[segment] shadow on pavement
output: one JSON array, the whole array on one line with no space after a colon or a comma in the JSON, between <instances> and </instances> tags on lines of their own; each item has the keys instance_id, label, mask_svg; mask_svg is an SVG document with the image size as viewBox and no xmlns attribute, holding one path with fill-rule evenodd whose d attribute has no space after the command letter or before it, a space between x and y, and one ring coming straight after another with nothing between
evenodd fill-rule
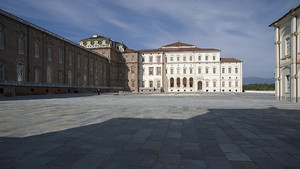
<instances>
[{"instance_id":1,"label":"shadow on pavement","mask_svg":"<svg viewBox=\"0 0 300 169\"><path fill-rule=\"evenodd\" d=\"M138 169L149 168L159 169L166 168L236 168L270 168L274 169L292 167L296 168L300 166L300 112L295 110L286 110L272 108L268 109L211 109L208 113L185 120L165 119L115 118L101 123L23 138L14 138L4 137L0 138L0 168L106 168Z\"/></svg>"}]
</instances>

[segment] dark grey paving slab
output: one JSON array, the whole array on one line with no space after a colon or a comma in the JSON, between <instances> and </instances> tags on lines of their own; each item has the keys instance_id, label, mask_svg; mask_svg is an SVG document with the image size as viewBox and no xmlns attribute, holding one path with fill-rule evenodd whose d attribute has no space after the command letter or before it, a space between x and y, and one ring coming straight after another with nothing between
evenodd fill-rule
<instances>
[{"instance_id":1,"label":"dark grey paving slab","mask_svg":"<svg viewBox=\"0 0 300 169\"><path fill-rule=\"evenodd\" d=\"M184 169L207 169L205 162L206 161L196 160L182 160L181 168Z\"/></svg>"}]
</instances>

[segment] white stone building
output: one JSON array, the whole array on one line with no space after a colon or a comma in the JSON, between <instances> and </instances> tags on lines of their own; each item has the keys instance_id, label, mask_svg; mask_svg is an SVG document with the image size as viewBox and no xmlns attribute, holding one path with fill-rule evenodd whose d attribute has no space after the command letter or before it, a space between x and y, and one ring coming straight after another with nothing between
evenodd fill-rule
<instances>
[{"instance_id":1,"label":"white stone building","mask_svg":"<svg viewBox=\"0 0 300 169\"><path fill-rule=\"evenodd\" d=\"M300 76L299 78L300 70L300 41L299 37L300 17L300 5L297 7L292 9L282 17L276 21L271 24L270 27L274 27L275 35L275 58L276 56L275 63L275 94L277 100L285 100L295 102L299 102L300 96Z\"/></svg>"},{"instance_id":2,"label":"white stone building","mask_svg":"<svg viewBox=\"0 0 300 169\"><path fill-rule=\"evenodd\" d=\"M193 45L180 42L176 42L162 47L158 49L152 49L138 50L140 53L139 65L140 69L139 80L139 92L146 92L161 91L168 92L194 92L198 91L211 92L242 92L242 61L234 58L220 58L220 50L216 49L199 48Z\"/></svg>"}]
</instances>

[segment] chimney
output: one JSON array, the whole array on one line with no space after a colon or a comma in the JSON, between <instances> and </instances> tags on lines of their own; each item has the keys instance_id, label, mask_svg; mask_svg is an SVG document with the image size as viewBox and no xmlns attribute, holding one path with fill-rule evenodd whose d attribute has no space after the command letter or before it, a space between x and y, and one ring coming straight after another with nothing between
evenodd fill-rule
<instances>
[{"instance_id":1,"label":"chimney","mask_svg":"<svg viewBox=\"0 0 300 169\"><path fill-rule=\"evenodd\" d=\"M93 34L93 37L97 37L98 35L97 34Z\"/></svg>"}]
</instances>

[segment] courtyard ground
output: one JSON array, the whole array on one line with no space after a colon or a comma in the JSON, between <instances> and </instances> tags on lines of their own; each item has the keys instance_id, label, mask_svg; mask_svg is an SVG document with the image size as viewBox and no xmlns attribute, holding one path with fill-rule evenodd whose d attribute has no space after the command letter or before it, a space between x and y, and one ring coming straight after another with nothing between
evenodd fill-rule
<instances>
[{"instance_id":1,"label":"courtyard ground","mask_svg":"<svg viewBox=\"0 0 300 169\"><path fill-rule=\"evenodd\" d=\"M300 168L300 103L281 102L274 100L274 94L228 93L204 93L199 94L106 94L102 95L86 94L29 96L21 96L9 98L0 98L0 168L89 168L148 169L181 168L194 169L192 168L225 169L229 168L250 169L262 168L267 169Z\"/></svg>"}]
</instances>

